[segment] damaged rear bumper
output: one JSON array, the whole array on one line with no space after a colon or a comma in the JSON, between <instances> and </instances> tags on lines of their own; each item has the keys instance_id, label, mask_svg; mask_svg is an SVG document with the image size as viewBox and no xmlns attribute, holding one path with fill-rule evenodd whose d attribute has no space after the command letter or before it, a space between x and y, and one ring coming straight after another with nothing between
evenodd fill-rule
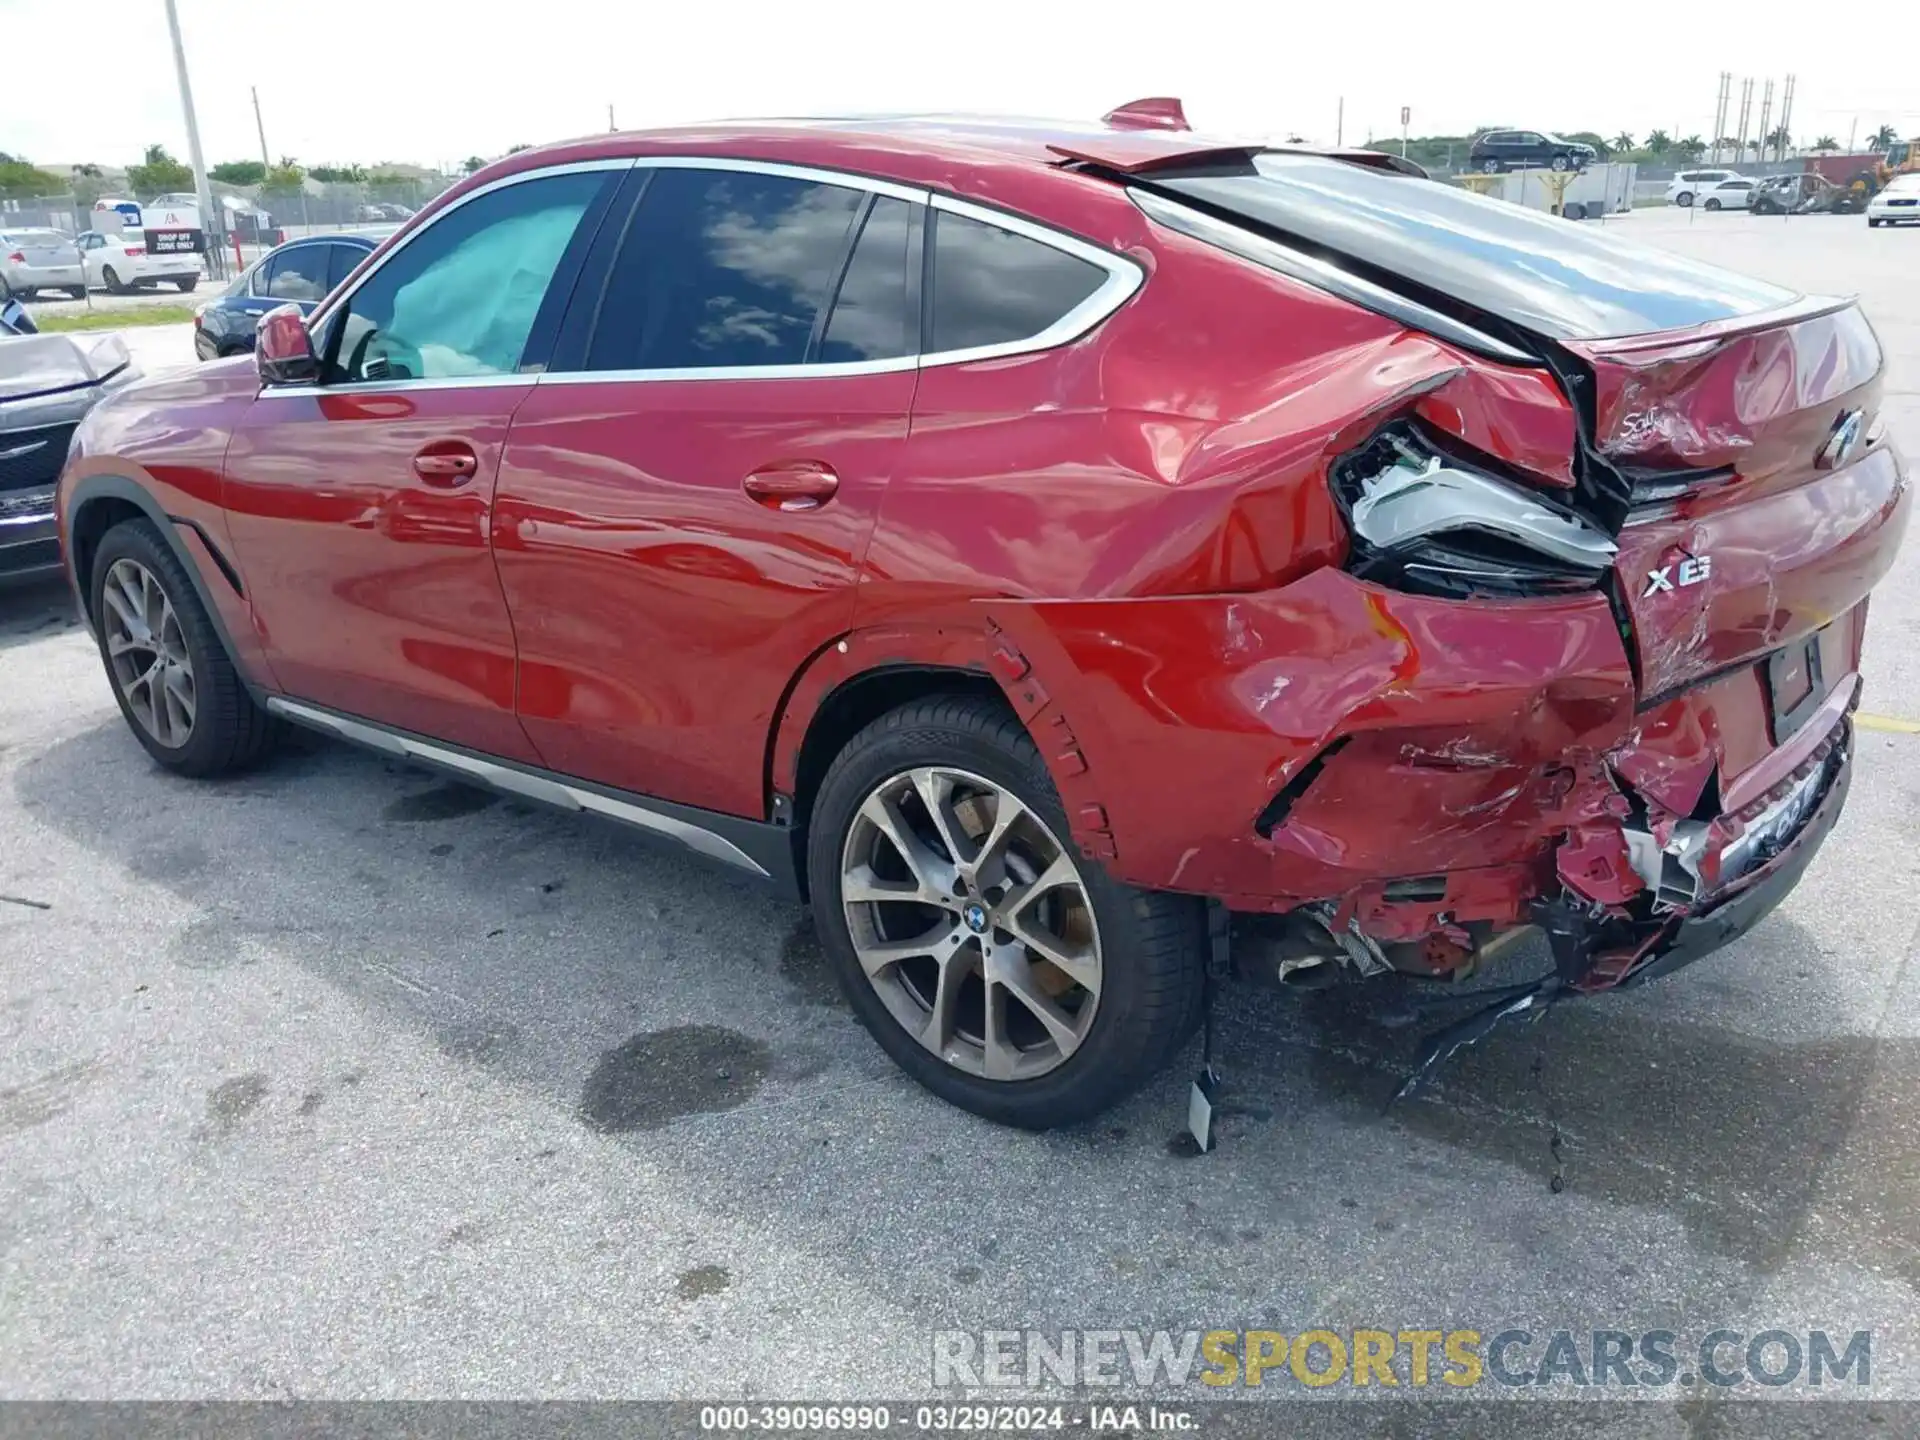
<instances>
[{"instance_id":1,"label":"damaged rear bumper","mask_svg":"<svg viewBox=\"0 0 1920 1440\"><path fill-rule=\"evenodd\" d=\"M1737 940L1770 914L1796 885L1838 821L1847 797L1853 773L1853 747L1850 721L1844 721L1815 778L1819 786L1811 810L1769 858L1763 860L1706 901L1705 906L1672 921L1655 947L1617 981L1620 986L1634 985L1665 976Z\"/></svg>"}]
</instances>

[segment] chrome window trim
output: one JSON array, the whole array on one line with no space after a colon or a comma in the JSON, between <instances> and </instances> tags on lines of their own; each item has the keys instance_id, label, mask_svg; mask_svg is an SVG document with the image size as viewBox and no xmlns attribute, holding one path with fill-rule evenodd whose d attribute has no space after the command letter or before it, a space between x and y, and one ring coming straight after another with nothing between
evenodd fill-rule
<instances>
[{"instance_id":1,"label":"chrome window trim","mask_svg":"<svg viewBox=\"0 0 1920 1440\"><path fill-rule=\"evenodd\" d=\"M385 393L422 390L530 387L541 378L538 373L510 373L412 378L391 380L372 380L322 385L312 384L262 386L256 400L285 397L310 397L335 394Z\"/></svg>"},{"instance_id":2,"label":"chrome window trim","mask_svg":"<svg viewBox=\"0 0 1920 1440\"><path fill-rule=\"evenodd\" d=\"M635 162L639 167L730 170L782 176L860 189L973 219L1041 243L1101 268L1108 277L1092 294L1045 329L1024 339L959 350L924 352L879 360L807 364L548 372L538 377L541 384L625 383L659 381L827 379L884 374L1043 352L1080 338L1112 314L1143 285L1146 273L1135 261L1039 222L947 195L849 172L719 157L669 157L657 159L642 156Z\"/></svg>"},{"instance_id":3,"label":"chrome window trim","mask_svg":"<svg viewBox=\"0 0 1920 1440\"><path fill-rule=\"evenodd\" d=\"M532 374L352 382L340 384L263 387L259 397L441 388L467 388L489 384L573 384L703 380L831 379L892 373L1045 352L1082 337L1120 308L1145 282L1145 269L1131 259L1043 223L941 193L855 172L719 156L639 155L548 166L516 173L472 190L403 237L336 298L331 298L307 318L309 333L316 332L386 265L424 232L469 201L516 183L557 175L627 169L704 169L776 176L858 190L964 216L1041 243L1103 269L1108 277L1092 294L1045 329L1025 339L959 350L918 353L876 360L816 364L547 372Z\"/></svg>"},{"instance_id":4,"label":"chrome window trim","mask_svg":"<svg viewBox=\"0 0 1920 1440\"><path fill-rule=\"evenodd\" d=\"M266 708L289 719L389 755L428 763L462 774L495 789L563 809L599 814L674 840L692 850L768 879L769 872L738 846L720 834L673 815L663 814L640 804L608 796L566 779L446 748L378 724L355 719L278 696L268 696Z\"/></svg>"}]
</instances>

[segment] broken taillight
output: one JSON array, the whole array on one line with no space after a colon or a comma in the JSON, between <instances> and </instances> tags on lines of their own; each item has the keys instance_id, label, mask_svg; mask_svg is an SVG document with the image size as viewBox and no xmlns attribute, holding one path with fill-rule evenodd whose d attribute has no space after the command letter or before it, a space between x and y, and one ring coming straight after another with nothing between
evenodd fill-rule
<instances>
[{"instance_id":1,"label":"broken taillight","mask_svg":"<svg viewBox=\"0 0 1920 1440\"><path fill-rule=\"evenodd\" d=\"M1618 550L1613 538L1573 510L1498 473L1497 463L1465 454L1414 422L1399 422L1382 429L1368 443L1333 466L1331 483L1351 534L1351 572L1397 589L1446 596L1522 596L1597 589L1610 571Z\"/></svg>"}]
</instances>

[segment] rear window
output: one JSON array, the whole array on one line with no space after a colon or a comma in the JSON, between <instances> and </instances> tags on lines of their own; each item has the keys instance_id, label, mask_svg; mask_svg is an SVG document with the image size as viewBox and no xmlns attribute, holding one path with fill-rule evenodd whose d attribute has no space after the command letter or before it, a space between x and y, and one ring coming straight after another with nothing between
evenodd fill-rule
<instances>
[{"instance_id":1,"label":"rear window","mask_svg":"<svg viewBox=\"0 0 1920 1440\"><path fill-rule=\"evenodd\" d=\"M0 234L0 239L9 245L35 247L62 246L72 243L59 233L49 230L20 230Z\"/></svg>"},{"instance_id":2,"label":"rear window","mask_svg":"<svg viewBox=\"0 0 1920 1440\"><path fill-rule=\"evenodd\" d=\"M1799 298L1792 291L1537 211L1454 187L1314 156L1267 153L1245 169L1156 177L1157 184L1171 194L1225 210L1287 239L1362 261L1550 338L1571 340L1642 334L1703 324L1781 307Z\"/></svg>"}]
</instances>

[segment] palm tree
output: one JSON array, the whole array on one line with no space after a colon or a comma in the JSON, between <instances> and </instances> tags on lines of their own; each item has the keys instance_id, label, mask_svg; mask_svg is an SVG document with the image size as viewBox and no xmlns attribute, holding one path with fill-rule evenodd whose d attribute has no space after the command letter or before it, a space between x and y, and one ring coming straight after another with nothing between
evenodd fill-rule
<instances>
[{"instance_id":1,"label":"palm tree","mask_svg":"<svg viewBox=\"0 0 1920 1440\"><path fill-rule=\"evenodd\" d=\"M1890 148L1899 138L1894 126L1889 123L1880 126L1868 139L1869 149L1884 150Z\"/></svg>"},{"instance_id":2,"label":"palm tree","mask_svg":"<svg viewBox=\"0 0 1920 1440\"><path fill-rule=\"evenodd\" d=\"M1707 148L1705 141L1697 135L1692 135L1674 143L1672 148L1683 163L1697 161Z\"/></svg>"},{"instance_id":3,"label":"palm tree","mask_svg":"<svg viewBox=\"0 0 1920 1440\"><path fill-rule=\"evenodd\" d=\"M1785 125L1776 128L1764 138L1764 147L1777 150L1782 156L1789 147L1791 137Z\"/></svg>"},{"instance_id":4,"label":"palm tree","mask_svg":"<svg viewBox=\"0 0 1920 1440\"><path fill-rule=\"evenodd\" d=\"M1813 149L1817 152L1833 152L1840 149L1836 138L1830 135L1822 135L1814 142Z\"/></svg>"},{"instance_id":5,"label":"palm tree","mask_svg":"<svg viewBox=\"0 0 1920 1440\"><path fill-rule=\"evenodd\" d=\"M1632 150L1635 146L1635 138L1633 134L1623 130L1615 135L1609 143L1612 149L1623 152Z\"/></svg>"},{"instance_id":6,"label":"palm tree","mask_svg":"<svg viewBox=\"0 0 1920 1440\"><path fill-rule=\"evenodd\" d=\"M1648 153L1656 158L1662 156L1671 148L1673 143L1667 132L1662 129L1656 129L1650 133L1647 138L1645 147Z\"/></svg>"}]
</instances>

